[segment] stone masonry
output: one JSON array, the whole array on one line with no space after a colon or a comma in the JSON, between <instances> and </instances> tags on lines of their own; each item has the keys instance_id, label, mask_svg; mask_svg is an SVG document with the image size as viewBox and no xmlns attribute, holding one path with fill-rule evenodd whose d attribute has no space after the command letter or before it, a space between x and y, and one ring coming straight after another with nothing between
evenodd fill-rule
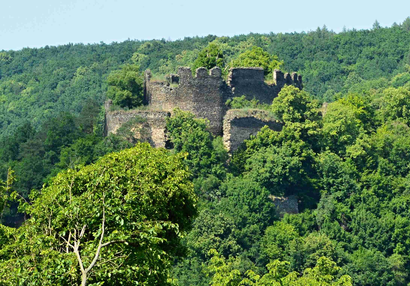
<instances>
[{"instance_id":1,"label":"stone masonry","mask_svg":"<svg viewBox=\"0 0 410 286\"><path fill-rule=\"evenodd\" d=\"M166 147L166 136L165 132L166 122L166 118L170 116L170 113L166 111L133 110L123 111L124 110L110 111L111 106L113 101L109 100L105 103L106 116L105 123L105 132L107 135L111 133L116 134L117 131L123 124L136 117L138 117L144 120L144 122L139 124L138 128L135 128L136 132L135 137L148 142L154 147ZM144 132L139 131L143 130Z\"/></svg>"},{"instance_id":2,"label":"stone masonry","mask_svg":"<svg viewBox=\"0 0 410 286\"><path fill-rule=\"evenodd\" d=\"M291 214L297 214L299 213L298 206L298 200L297 196L291 195L293 196L285 197L276 197L272 195L271 194L270 198L273 202L276 208L276 213L282 218L286 213Z\"/></svg>"},{"instance_id":3,"label":"stone masonry","mask_svg":"<svg viewBox=\"0 0 410 286\"><path fill-rule=\"evenodd\" d=\"M221 70L218 67L213 69L208 73L207 69L203 68L197 69L195 78L192 75L191 69L187 68L180 68L178 74L168 77L173 81L161 82L151 81L151 75L150 71L146 71L145 76L145 98L148 105L154 109L163 110L171 112L176 108L193 113L197 117L210 119L210 131L216 135L222 135L222 123L224 114L226 109L225 104L227 95L230 91L228 87L222 78Z\"/></svg>"},{"instance_id":4,"label":"stone masonry","mask_svg":"<svg viewBox=\"0 0 410 286\"><path fill-rule=\"evenodd\" d=\"M260 129L266 125L271 129L275 131L282 131L282 124L278 121L271 117L271 116L267 111L255 109L245 110L236 109L232 109L227 111L223 124L223 141L225 148L231 152L235 152L241 144L252 135L254 136L258 133Z\"/></svg>"},{"instance_id":5,"label":"stone masonry","mask_svg":"<svg viewBox=\"0 0 410 286\"><path fill-rule=\"evenodd\" d=\"M170 116L175 108L193 113L196 117L209 119L210 125L210 131L215 135L219 136L223 135L226 148L231 152L235 150L246 139L251 135L255 135L265 124L274 130L281 131L281 124L260 110L247 111L229 110L225 104L228 99L245 95L248 100L255 99L261 103L270 104L285 85L293 85L302 89L302 77L294 73L290 74L275 70L273 74L274 84L267 84L264 80L264 72L262 68L234 68L230 70L227 82L223 80L221 70L216 67L209 71L205 68L198 68L193 76L190 68L180 67L177 74L170 74L165 82L153 80L151 72L147 70L144 76L144 92L145 102L149 110L110 111L110 103L106 102L106 134L115 133L120 126L136 116L146 119L149 131L148 141L155 147L164 147L166 142L165 129L166 118Z\"/></svg>"}]
</instances>

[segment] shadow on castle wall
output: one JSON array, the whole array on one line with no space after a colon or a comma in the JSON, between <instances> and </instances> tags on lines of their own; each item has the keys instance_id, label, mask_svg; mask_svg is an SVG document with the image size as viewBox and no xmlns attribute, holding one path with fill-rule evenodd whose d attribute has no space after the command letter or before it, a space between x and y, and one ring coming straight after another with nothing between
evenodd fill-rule
<instances>
[{"instance_id":1,"label":"shadow on castle wall","mask_svg":"<svg viewBox=\"0 0 410 286\"><path fill-rule=\"evenodd\" d=\"M223 81L221 69L217 67L209 71L205 68L198 68L193 76L190 68L180 67L177 74L168 75L166 81L153 81L151 72L147 70L144 76L144 99L150 110L110 111L110 100L106 104L106 134L115 133L120 126L135 116L139 116L146 119L151 134L148 140L154 147L166 147L165 133L166 119L172 112L176 108L193 113L196 117L209 119L210 125L209 130L216 136L223 135L226 148L231 152L237 148L241 143L251 135L255 135L265 125L274 130L278 131L282 129L281 123L273 119L269 121L266 116L262 116L263 111L253 111L253 113L242 116L237 112L228 112L228 108L225 103L229 99L245 95L248 100L256 99L261 103L270 104L285 85L293 85L302 89L302 77L295 73L290 74L275 70L273 74L274 84L267 84L264 79L264 70L260 68L234 68L230 70L227 81Z\"/></svg>"},{"instance_id":2,"label":"shadow on castle wall","mask_svg":"<svg viewBox=\"0 0 410 286\"><path fill-rule=\"evenodd\" d=\"M106 115L105 118L105 134L116 134L119 129L126 123L138 117L144 120L143 122L137 124L133 130L135 133L133 137L142 140L140 141L149 142L154 147L167 147L166 128L166 118L171 116L170 112L164 111L133 110L123 111L125 110L109 111L113 101L109 100L105 104Z\"/></svg>"},{"instance_id":3,"label":"shadow on castle wall","mask_svg":"<svg viewBox=\"0 0 410 286\"><path fill-rule=\"evenodd\" d=\"M302 77L295 73L291 74L284 74L276 69L273 74L275 84L267 84L264 80L264 70L261 68L232 68L229 73L227 82L223 81L221 69L216 67L209 71L205 68L198 68L194 77L190 68L181 67L177 74L172 74L167 77L167 81L163 82L151 81L152 76L149 70L145 71L144 89L145 95L145 99L148 105L154 108L172 112L173 109L178 108L192 113L201 118L207 118L210 122L210 129L213 134L218 135L222 135L223 123L223 118L226 113L227 109L225 104L228 99L245 95L248 100L256 99L261 103L271 104L274 99L285 85L294 85L302 89Z\"/></svg>"}]
</instances>

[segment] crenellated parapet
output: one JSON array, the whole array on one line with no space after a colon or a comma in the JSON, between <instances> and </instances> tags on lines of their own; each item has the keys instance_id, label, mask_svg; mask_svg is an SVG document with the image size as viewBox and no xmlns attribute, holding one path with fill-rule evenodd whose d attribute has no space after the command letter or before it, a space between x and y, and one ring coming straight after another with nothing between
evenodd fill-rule
<instances>
[{"instance_id":1,"label":"crenellated parapet","mask_svg":"<svg viewBox=\"0 0 410 286\"><path fill-rule=\"evenodd\" d=\"M274 70L273 75L273 79L277 88L280 90L282 88L286 85L293 85L301 89L303 88L302 80L302 76L297 74L298 73L294 73L288 74L290 73L284 73L278 70Z\"/></svg>"},{"instance_id":2,"label":"crenellated parapet","mask_svg":"<svg viewBox=\"0 0 410 286\"><path fill-rule=\"evenodd\" d=\"M265 82L264 71L262 68L232 68L229 73L227 83L231 88L233 97L245 95L248 100L257 99L260 103L271 104L274 99L285 85L293 85L301 89L302 87L302 78L295 73L290 74L288 73L285 74L277 69L273 73L273 84L269 84Z\"/></svg>"},{"instance_id":3,"label":"crenellated parapet","mask_svg":"<svg viewBox=\"0 0 410 286\"><path fill-rule=\"evenodd\" d=\"M106 101L106 134L115 133L117 128L123 123L135 116L145 118L149 124L153 126L151 139L153 146L165 146L165 125L166 119L176 108L193 113L197 118L205 118L209 120L210 130L214 135L223 135L227 149L233 151L246 139L251 135L255 135L263 126L268 125L271 129L279 131L282 127L281 123L268 117L266 111L251 110L245 114L241 111L228 109L225 103L229 99L244 96L249 100L255 99L264 104L271 104L274 99L285 85L293 85L301 89L303 88L302 77L296 73L284 73L278 70L274 70L272 83L265 82L264 70L258 67L250 68L230 68L227 81L223 80L221 68L216 67L210 70L202 67L197 69L194 75L189 67L180 67L177 73L168 75L164 81L156 80L148 69L144 75L144 101L149 110L144 111L110 112L111 101Z\"/></svg>"},{"instance_id":4,"label":"crenellated parapet","mask_svg":"<svg viewBox=\"0 0 410 286\"><path fill-rule=\"evenodd\" d=\"M191 112L200 118L207 118L210 122L210 130L215 134L222 135L222 121L225 110L226 94L230 94L229 90L222 78L222 71L219 67L214 68L209 71L205 68L198 68L195 72L194 77L190 68L186 67L180 67L177 74L170 75L165 82L156 81L152 79L151 71L145 71L145 98L148 105L155 109L168 111L172 112L176 108Z\"/></svg>"},{"instance_id":5,"label":"crenellated parapet","mask_svg":"<svg viewBox=\"0 0 410 286\"><path fill-rule=\"evenodd\" d=\"M295 73L290 74L275 70L273 73L273 83L269 84L265 82L264 70L258 67L236 68L230 69L226 83L222 77L222 72L220 68L216 67L208 71L205 67L201 67L196 70L194 76L190 67L179 67L177 74L172 74L166 77L166 81L157 81L152 78L152 74L148 69L145 73L145 101L152 108L158 110L172 111L176 108L191 112L201 118L207 118L210 122L210 128L213 133L218 135L222 134L222 119L226 112L227 108L224 103L229 99L245 95L248 100L257 99L260 103L271 104L274 99L285 85L293 85L302 89L302 77Z\"/></svg>"}]
</instances>

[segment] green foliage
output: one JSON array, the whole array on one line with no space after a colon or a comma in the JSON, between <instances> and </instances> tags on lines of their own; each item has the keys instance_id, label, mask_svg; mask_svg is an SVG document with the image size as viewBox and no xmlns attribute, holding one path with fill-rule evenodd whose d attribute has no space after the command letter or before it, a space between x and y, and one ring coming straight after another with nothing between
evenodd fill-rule
<instances>
[{"instance_id":1,"label":"green foliage","mask_svg":"<svg viewBox=\"0 0 410 286\"><path fill-rule=\"evenodd\" d=\"M93 101L88 101L78 117L65 113L56 118L48 119L37 132L29 122L23 125L16 130L15 134L0 141L0 170L4 176L10 167L15 171L16 181L13 188L19 195L28 201L30 192L33 188L38 190L53 176L62 170L92 163L105 154L133 146L123 138L112 135L105 138L102 137L102 124L100 107ZM17 214L17 203L9 203L3 214L3 223L10 226L18 226L24 221L24 216Z\"/></svg>"},{"instance_id":2,"label":"green foliage","mask_svg":"<svg viewBox=\"0 0 410 286\"><path fill-rule=\"evenodd\" d=\"M143 104L143 78L139 70L139 66L135 65L124 65L120 70L111 72L107 79L108 84L107 97L112 99L114 104L119 106L124 107L130 108L137 107Z\"/></svg>"},{"instance_id":3,"label":"green foliage","mask_svg":"<svg viewBox=\"0 0 410 286\"><path fill-rule=\"evenodd\" d=\"M196 198L193 192L193 187L189 180L189 174L182 162L182 155L171 156L166 150L152 148L147 144L140 144L133 148L105 156L95 164L82 168L77 171L69 170L61 173L54 178L49 186L45 187L27 211L31 217L3 246L0 252L0 280L3 284L10 285L22 283L33 285L46 285L82 283L82 285L96 283L121 284L138 283L150 285L166 285L168 267L173 256L183 254L179 242L184 232L190 228L191 222L196 213Z\"/></svg>"},{"instance_id":4,"label":"green foliage","mask_svg":"<svg viewBox=\"0 0 410 286\"><path fill-rule=\"evenodd\" d=\"M193 64L193 66L194 70L195 70L200 67L204 67L208 69L210 69L214 67L220 67L221 69L224 67L225 63L223 51L220 48L216 43L210 43L210 44L199 52L198 57Z\"/></svg>"},{"instance_id":5,"label":"green foliage","mask_svg":"<svg viewBox=\"0 0 410 286\"><path fill-rule=\"evenodd\" d=\"M275 208L269 197L270 194L268 190L260 184L247 177L238 177L234 178L230 178L220 186L221 191L225 196L216 207L233 218L235 225L237 229L236 234L238 242L244 249L249 249L255 246L266 227L272 223L276 219Z\"/></svg>"},{"instance_id":6,"label":"green foliage","mask_svg":"<svg viewBox=\"0 0 410 286\"><path fill-rule=\"evenodd\" d=\"M346 266L346 270L350 273L355 284L360 285L389 285L387 284L396 285L405 285L406 282L402 280L402 275L400 267L393 272L392 266L386 258L379 251L360 249L352 254L350 258L350 263ZM401 274L395 277L395 273L397 270L397 274Z\"/></svg>"},{"instance_id":7,"label":"green foliage","mask_svg":"<svg viewBox=\"0 0 410 286\"><path fill-rule=\"evenodd\" d=\"M255 99L255 98L251 100L247 100L245 96L244 95L239 97L235 97L226 101L226 105L230 108L237 109L242 109L246 108L257 109L269 110L270 106L266 104L261 104L258 102L260 101Z\"/></svg>"},{"instance_id":8,"label":"green foliage","mask_svg":"<svg viewBox=\"0 0 410 286\"><path fill-rule=\"evenodd\" d=\"M90 265L101 235L102 209L123 214L107 220L105 238L120 236L151 246L149 251L142 246L115 244L103 248L90 279L108 284L130 284L135 275L144 278L148 267L159 274L147 277L150 284L176 283L183 285L403 285L409 284L410 254L410 172L409 101L409 18L402 23L386 29L377 25L371 30L346 30L337 34L324 27L307 33L197 37L174 41L162 40L91 45L69 45L0 53L0 172L3 182L10 166L15 172L14 192L6 191L6 206L3 213L3 224L23 227L16 230L0 225L0 284L18 285L23 284L62 285L79 284L79 263L71 248L66 249L69 232L87 225L80 249L85 265ZM135 93L130 86L141 83L140 71L148 68L159 77L176 72L178 66L220 66L226 76L227 63L262 66L267 73L273 69L271 55L278 55L273 62L282 63L281 70L303 74L304 90L286 86L270 107L238 97L228 103L231 108L270 109L284 125L280 133L266 127L246 141L232 157L227 156L220 138L215 138L208 132L207 122L177 110L167 124L169 137L179 161L177 176L189 176L199 197L199 213L191 231L183 237L187 258L174 260L184 249L177 245L183 234L177 231L171 219L185 219L172 216L168 221L150 225L150 217L141 218L136 225L129 222L148 208L152 218L170 208L185 208L176 195L166 202L167 193L159 198L143 192L153 186L162 185L161 178L168 171L148 163L135 173L127 169L123 153L113 153L109 158L121 158L121 166L107 171L108 177L101 176L107 163L81 167L96 162L100 156L132 146L125 138L137 143L130 125L120 130L121 135L102 138L103 114L100 108L106 93L142 104L141 87ZM299 214L276 217L270 194L285 196L295 193L299 202ZM104 199L116 204L101 204L102 194L96 183L111 180L110 191ZM71 182L78 189L71 204L62 189ZM111 264L102 262L112 258L125 260L119 270L110 270ZM143 188L140 197L128 196L131 185ZM22 211L32 210L31 218L24 223L24 215L16 215L17 207ZM161 150L155 157L172 166L165 151ZM135 199L145 200L142 208L126 205ZM153 158L145 152L137 162L148 162ZM70 224L70 214L82 214L75 218L80 226ZM175 262L172 279L168 276L167 267ZM132 235L127 231L137 228L143 236ZM116 257L127 250L128 259ZM142 173L152 175L141 183ZM39 200L34 198L45 182ZM54 179L50 178L66 168L70 168ZM321 106L315 99L328 102ZM8 197L20 201L20 207ZM179 184L168 184L172 190ZM185 187L193 187L186 181Z\"/></svg>"},{"instance_id":9,"label":"green foliage","mask_svg":"<svg viewBox=\"0 0 410 286\"><path fill-rule=\"evenodd\" d=\"M359 137L363 130L363 122L359 119L360 111L346 105L339 101L330 104L327 106L325 115L323 119L323 135L325 140L329 140L326 144L326 146L330 146L331 150L338 153L343 153L346 151L343 147L354 144Z\"/></svg>"},{"instance_id":10,"label":"green foliage","mask_svg":"<svg viewBox=\"0 0 410 286\"><path fill-rule=\"evenodd\" d=\"M272 260L279 259L283 260L287 256L285 251L288 246L291 242L299 237L299 235L293 226L284 222L280 221L279 222L275 222L273 226L269 226L266 230L262 242L262 248L267 257Z\"/></svg>"},{"instance_id":11,"label":"green foliage","mask_svg":"<svg viewBox=\"0 0 410 286\"><path fill-rule=\"evenodd\" d=\"M103 132L103 128L102 127L105 123L105 113L100 106L97 101L93 100L88 100L83 107L79 115L76 120L76 123L82 132L88 134L94 134L98 136L102 136Z\"/></svg>"},{"instance_id":12,"label":"green foliage","mask_svg":"<svg viewBox=\"0 0 410 286\"><path fill-rule=\"evenodd\" d=\"M305 188L303 176L303 166L301 154L294 154L292 148L289 146L285 146L279 147L273 146L266 148L261 148L246 161L245 170L245 176L267 188L272 195L279 196L295 194L301 189Z\"/></svg>"},{"instance_id":13,"label":"green foliage","mask_svg":"<svg viewBox=\"0 0 410 286\"><path fill-rule=\"evenodd\" d=\"M194 115L175 108L173 117L167 119L167 123L166 127L176 152L187 153L187 156L185 162L191 171L194 178L203 177L208 174L212 174L219 178L223 178L225 176L224 163L226 161L227 155L223 148L216 148L212 135L207 129L208 125L207 121L203 119L195 119Z\"/></svg>"},{"instance_id":14,"label":"green foliage","mask_svg":"<svg viewBox=\"0 0 410 286\"><path fill-rule=\"evenodd\" d=\"M122 138L112 134L111 134L106 137L105 137L94 146L94 156L95 158L99 158L107 154L125 149L130 148L134 145L128 141L127 141Z\"/></svg>"},{"instance_id":15,"label":"green foliage","mask_svg":"<svg viewBox=\"0 0 410 286\"><path fill-rule=\"evenodd\" d=\"M231 258L227 260L221 256L214 250L209 253L214 256L210 259L210 263L207 269L208 273L212 275L212 279L209 285L222 286L237 286L241 285L258 286L266 286L270 285L279 286L303 285L344 286L353 286L351 276L345 275L338 277L342 270L331 259L324 257L319 258L315 267L311 268L306 268L300 277L297 272L290 272L288 269L289 262L276 260L267 265L268 273L262 276L257 274L252 270L247 270L244 274L234 267L241 262L240 258Z\"/></svg>"},{"instance_id":16,"label":"green foliage","mask_svg":"<svg viewBox=\"0 0 410 286\"><path fill-rule=\"evenodd\" d=\"M7 179L4 183L1 179L0 182L0 222L2 222L3 216L4 211L8 204L11 199L10 197L12 196L11 191L12 186L15 180L14 171L9 168L7 175Z\"/></svg>"},{"instance_id":17,"label":"green foliage","mask_svg":"<svg viewBox=\"0 0 410 286\"><path fill-rule=\"evenodd\" d=\"M410 113L409 109L410 103L409 99L410 97L410 91L405 88L401 87L397 89L393 88L389 88L383 91L383 96L380 100L380 115L383 121L400 120L404 121L408 126L410 123Z\"/></svg>"},{"instance_id":18,"label":"green foliage","mask_svg":"<svg viewBox=\"0 0 410 286\"><path fill-rule=\"evenodd\" d=\"M73 169L75 167L81 165L87 165L95 161L96 159L94 155L94 147L101 139L93 135L89 135L79 139L69 146L62 149L60 155L60 161L55 165L63 170L69 168Z\"/></svg>"},{"instance_id":19,"label":"green foliage","mask_svg":"<svg viewBox=\"0 0 410 286\"><path fill-rule=\"evenodd\" d=\"M232 255L241 256L242 261L237 267L242 270L256 263L260 266L265 262L259 259L260 247L260 241L263 235L265 228L269 226L276 218L274 206L269 198L269 192L257 183L245 178L235 177L231 177L220 186L221 198L209 204L209 208L204 208L200 213L193 226L193 228L186 238L187 242L189 256L187 260L178 264L176 270L177 279L184 285L189 285L195 282L198 285L207 285L212 277L205 279L200 273L206 271L204 263L209 263L208 251L216 249L227 258Z\"/></svg>"},{"instance_id":20,"label":"green foliage","mask_svg":"<svg viewBox=\"0 0 410 286\"><path fill-rule=\"evenodd\" d=\"M272 74L274 70L279 70L282 65L283 65L283 61L279 61L278 57L275 55L271 55L265 51L261 48L254 45L251 49L244 52L239 55L237 59L233 60L231 63L231 67L260 67L264 69L265 76L269 74Z\"/></svg>"},{"instance_id":21,"label":"green foliage","mask_svg":"<svg viewBox=\"0 0 410 286\"><path fill-rule=\"evenodd\" d=\"M312 121L317 120L319 115L318 108L318 102L312 99L308 93L297 88L293 86L287 86L282 89L279 94L274 100L272 104L272 111L278 116L281 121L285 122L304 122L308 120Z\"/></svg>"},{"instance_id":22,"label":"green foliage","mask_svg":"<svg viewBox=\"0 0 410 286\"><path fill-rule=\"evenodd\" d=\"M0 62L6 64L10 63L12 60L12 59L11 55L6 52L0 52Z\"/></svg>"}]
</instances>

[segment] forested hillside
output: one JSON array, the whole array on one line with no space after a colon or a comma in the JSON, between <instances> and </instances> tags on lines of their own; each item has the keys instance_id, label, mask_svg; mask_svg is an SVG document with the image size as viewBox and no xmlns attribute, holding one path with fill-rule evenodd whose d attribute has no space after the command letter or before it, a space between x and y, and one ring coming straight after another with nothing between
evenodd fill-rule
<instances>
[{"instance_id":1,"label":"forested hillside","mask_svg":"<svg viewBox=\"0 0 410 286\"><path fill-rule=\"evenodd\" d=\"M0 180L0 285L102 285L213 285L217 286L318 285L410 285L410 22L409 18L402 23L386 29L375 24L372 30L346 31L336 34L324 28L304 33L192 38L172 42L154 41L88 45L70 45L0 52L0 97L1 101ZM208 122L178 108L165 124L173 150L155 149L133 137L126 123L115 135L103 136L104 116L103 101L107 95L126 109L141 105L141 72L149 67L158 79L182 66L220 66L225 76L231 66L256 66L264 67L267 82L271 81L272 69L301 73L304 79L304 90L289 86L284 87L270 105L239 97L226 103L237 109L260 108L268 111L284 125L280 133L265 127L231 155L224 149L221 138L213 136L208 130ZM282 214L272 202L272 198L297 196L299 214Z\"/></svg>"},{"instance_id":2,"label":"forested hillside","mask_svg":"<svg viewBox=\"0 0 410 286\"><path fill-rule=\"evenodd\" d=\"M62 112L79 113L86 101L91 98L102 104L107 89L106 78L111 71L118 69L120 65L128 63L138 64L141 70L150 69L158 76L174 72L180 66L194 66L194 62L201 50L213 41L223 51L224 65L227 69L239 55L253 46L259 46L272 55L276 55L284 63L281 70L303 74L305 89L317 98L329 101L334 100L335 92L347 92L352 82L382 78L390 79L397 74L403 72L406 64L410 64L409 52L410 36L410 18L403 23L386 29L376 26L372 30L348 31L337 34L323 27L311 32L286 34L253 34L219 38L212 36L201 38L190 38L169 42L164 40L140 42L136 41L127 41L122 43L83 45L68 45L35 49L26 48L20 51L4 51L0 53L0 135L11 135L17 127L29 120L37 130L42 123Z\"/></svg>"}]
</instances>

